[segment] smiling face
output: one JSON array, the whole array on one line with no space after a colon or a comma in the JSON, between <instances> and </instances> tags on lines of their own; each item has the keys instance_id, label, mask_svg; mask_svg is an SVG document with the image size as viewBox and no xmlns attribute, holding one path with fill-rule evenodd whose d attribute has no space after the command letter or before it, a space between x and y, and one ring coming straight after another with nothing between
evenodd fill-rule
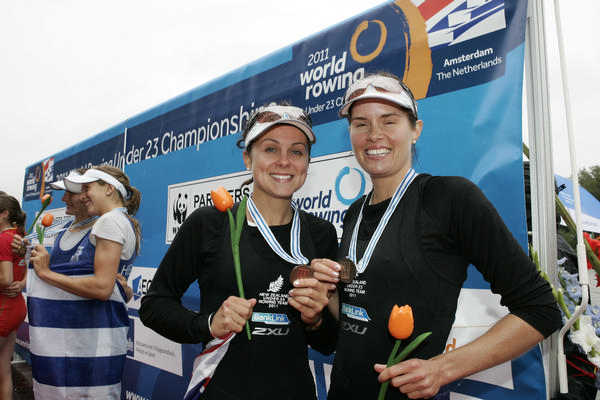
<instances>
[{"instance_id":1,"label":"smiling face","mask_svg":"<svg viewBox=\"0 0 600 400\"><path fill-rule=\"evenodd\" d=\"M68 215L73 215L77 217L87 217L87 210L84 204L81 199L81 194L75 193L65 190L61 200L65 203L66 209L65 213Z\"/></svg>"},{"instance_id":2,"label":"smiling face","mask_svg":"<svg viewBox=\"0 0 600 400\"><path fill-rule=\"evenodd\" d=\"M89 215L92 216L100 216L111 209L107 209L107 200L106 185L100 185L97 181L89 183L83 183L82 185L81 200L85 206Z\"/></svg>"},{"instance_id":3,"label":"smiling face","mask_svg":"<svg viewBox=\"0 0 600 400\"><path fill-rule=\"evenodd\" d=\"M246 167L252 170L254 183L254 196L268 196L281 199L291 199L293 194L305 183L309 162L309 151L308 140L305 134L296 127L284 124L276 125L253 142L250 152L244 151L243 156Z\"/></svg>"},{"instance_id":4,"label":"smiling face","mask_svg":"<svg viewBox=\"0 0 600 400\"><path fill-rule=\"evenodd\" d=\"M399 107L382 100L367 99L356 102L352 107L349 130L351 142L356 159L364 170L370 175L375 186L377 180L387 180L394 186L400 182L411 166L412 150L413 142L419 138L422 127L422 121L418 120L415 126L411 125L408 113Z\"/></svg>"}]
</instances>

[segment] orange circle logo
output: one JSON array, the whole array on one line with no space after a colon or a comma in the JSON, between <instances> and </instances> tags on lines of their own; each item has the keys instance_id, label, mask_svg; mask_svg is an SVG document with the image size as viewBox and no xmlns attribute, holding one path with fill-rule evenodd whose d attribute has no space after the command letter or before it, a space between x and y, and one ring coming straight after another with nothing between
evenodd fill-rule
<instances>
[{"instance_id":1,"label":"orange circle logo","mask_svg":"<svg viewBox=\"0 0 600 400\"><path fill-rule=\"evenodd\" d=\"M350 47L350 51L353 59L360 63L366 63L376 58L382 51L387 39L387 29L385 25L382 21L377 20L373 20L374 23L380 26L380 30L381 30L379 43L374 51L367 55L363 55L359 54L356 47L358 39L361 33L368 29L369 21L362 21L356 29L351 39Z\"/></svg>"},{"instance_id":2,"label":"orange circle logo","mask_svg":"<svg viewBox=\"0 0 600 400\"><path fill-rule=\"evenodd\" d=\"M417 7L409 0L398 0L389 5L399 15L403 23L394 25L394 30L398 26L406 26L404 36L406 40L405 56L406 62L404 70L399 76L402 80L411 90L416 99L421 99L426 97L433 69L431 57L431 51L429 47L425 21ZM380 55L387 42L388 30L384 22L380 20L364 21L360 23L355 30L350 41L350 52L353 59L362 64L370 62ZM370 24L379 26L380 34L377 46L371 53L365 55L358 53L357 44L360 35L368 29Z\"/></svg>"}]
</instances>

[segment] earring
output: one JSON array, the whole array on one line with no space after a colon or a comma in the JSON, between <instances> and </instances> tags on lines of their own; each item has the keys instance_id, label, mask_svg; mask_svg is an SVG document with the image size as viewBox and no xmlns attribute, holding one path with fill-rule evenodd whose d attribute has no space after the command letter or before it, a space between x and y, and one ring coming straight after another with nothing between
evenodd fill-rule
<instances>
[{"instance_id":1,"label":"earring","mask_svg":"<svg viewBox=\"0 0 600 400\"><path fill-rule=\"evenodd\" d=\"M416 144L416 140L413 140L412 143L413 145Z\"/></svg>"}]
</instances>

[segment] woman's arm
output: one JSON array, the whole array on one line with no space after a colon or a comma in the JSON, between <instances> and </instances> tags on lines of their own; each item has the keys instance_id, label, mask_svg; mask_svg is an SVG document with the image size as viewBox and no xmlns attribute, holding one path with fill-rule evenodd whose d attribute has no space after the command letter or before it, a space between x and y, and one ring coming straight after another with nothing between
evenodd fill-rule
<instances>
[{"instance_id":1,"label":"woman's arm","mask_svg":"<svg viewBox=\"0 0 600 400\"><path fill-rule=\"evenodd\" d=\"M222 227L226 217L213 207L199 208L191 214L183 223L161 262L153 278L147 293L142 297L139 312L140 319L143 324L168 339L181 343L198 343L204 341L209 341L212 337L209 326L209 312L198 312L188 309L182 303L182 297L192 283L204 280L209 271L206 266L211 263L206 261L209 254L215 252L221 242Z\"/></svg>"},{"instance_id":2,"label":"woman's arm","mask_svg":"<svg viewBox=\"0 0 600 400\"><path fill-rule=\"evenodd\" d=\"M516 316L509 314L496 323L490 330L476 340L454 350L446 352L428 360L413 359L405 361L387 368L382 364L375 364L375 371L380 373L379 378L380 383L391 379L391 385L412 398L428 398L438 393L440 387L461 378L506 362L519 356L544 339L543 335L526 322Z\"/></svg>"},{"instance_id":3,"label":"woman's arm","mask_svg":"<svg viewBox=\"0 0 600 400\"><path fill-rule=\"evenodd\" d=\"M49 269L49 255L46 249L43 245L36 245L32 251L31 261L39 278L57 287L79 296L105 301L109 299L113 291L116 280L120 259L122 244L109 240L97 237L96 242L96 248L94 260L94 275L83 277L72 277L55 272Z\"/></svg>"},{"instance_id":4,"label":"woman's arm","mask_svg":"<svg viewBox=\"0 0 600 400\"><path fill-rule=\"evenodd\" d=\"M3 287L8 286L12 283L13 279L12 269L13 265L14 264L10 261L4 260L0 262L0 287Z\"/></svg>"},{"instance_id":5,"label":"woman's arm","mask_svg":"<svg viewBox=\"0 0 600 400\"><path fill-rule=\"evenodd\" d=\"M22 280L14 281L8 286L3 289L2 290L2 294L3 294L8 297L13 298L20 294L24 289L26 285L27 279L27 268L25 268L24 273L23 279Z\"/></svg>"}]
</instances>

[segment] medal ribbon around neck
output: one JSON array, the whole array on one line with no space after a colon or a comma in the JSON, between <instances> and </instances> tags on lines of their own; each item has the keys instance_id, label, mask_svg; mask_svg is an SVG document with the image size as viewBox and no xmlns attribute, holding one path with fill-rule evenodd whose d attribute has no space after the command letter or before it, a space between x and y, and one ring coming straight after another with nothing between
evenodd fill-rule
<instances>
[{"instance_id":1,"label":"medal ribbon around neck","mask_svg":"<svg viewBox=\"0 0 600 400\"><path fill-rule=\"evenodd\" d=\"M376 246L384 230L392 215L403 196L410 184L416 177L418 174L411 167L394 193L388 206L374 233L369 242L362 258L358 263L356 253L357 249L358 233L359 227L362 220L363 208L369 196L366 196L361 207L358 219L353 230L352 236L350 244L348 257L357 265L357 272L360 273L364 272L368 264Z\"/></svg>"},{"instance_id":2,"label":"medal ribbon around neck","mask_svg":"<svg viewBox=\"0 0 600 400\"><path fill-rule=\"evenodd\" d=\"M76 224L63 228L58 228L58 226L64 226L65 220L58 221L52 224L45 233L44 237L49 237L56 234L71 228L76 228L87 224L99 218L96 216L92 216ZM128 215L126 207L117 207L110 211L118 211ZM30 239L37 238L37 234L38 233L34 232L29 235L24 237L23 239Z\"/></svg>"},{"instance_id":3,"label":"medal ribbon around neck","mask_svg":"<svg viewBox=\"0 0 600 400\"><path fill-rule=\"evenodd\" d=\"M273 251L283 259L292 264L308 264L308 259L301 254L300 245L300 223L298 207L295 201L290 202L294 211L294 215L290 235L290 249L292 254L291 256L284 250L276 239L266 222L255 205L251 197L247 201L247 209L254 220L260 232Z\"/></svg>"},{"instance_id":4,"label":"medal ribbon around neck","mask_svg":"<svg viewBox=\"0 0 600 400\"><path fill-rule=\"evenodd\" d=\"M71 228L75 228L86 225L90 223L98 218L97 216L92 216L76 224L68 225L70 226L58 228L60 226L64 226L66 223L64 219L60 221L54 223L48 227L43 237L49 237L56 234L67 230ZM38 233L34 232L29 235L24 237L23 239L30 239L37 238L37 234Z\"/></svg>"}]
</instances>

